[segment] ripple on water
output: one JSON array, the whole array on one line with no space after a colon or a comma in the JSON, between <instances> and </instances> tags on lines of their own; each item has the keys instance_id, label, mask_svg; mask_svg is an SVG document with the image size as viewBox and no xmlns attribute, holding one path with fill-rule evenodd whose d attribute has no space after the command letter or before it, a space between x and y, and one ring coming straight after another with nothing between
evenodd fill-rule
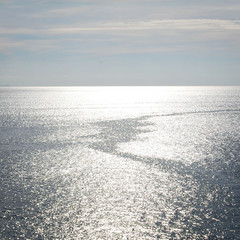
<instances>
[{"instance_id":1,"label":"ripple on water","mask_svg":"<svg viewBox=\"0 0 240 240\"><path fill-rule=\"evenodd\" d=\"M239 209L240 203L239 178L240 174L239 161L239 112L238 108L239 94L234 90L219 90L213 94L211 89L191 88L180 94L181 89L169 90L169 96L165 93L163 98L160 90L147 91L149 95L142 97L143 91L135 97L126 95L119 106L118 101L123 94L111 94L113 100L109 106L108 89L104 99L100 98L103 94L101 89L84 91L80 89L50 90L18 90L9 98L2 98L5 110L0 115L2 120L0 142L1 179L0 190L1 194L0 211L0 236L4 239L150 239L236 239L240 236ZM92 100L93 92L99 96Z\"/></svg>"}]
</instances>

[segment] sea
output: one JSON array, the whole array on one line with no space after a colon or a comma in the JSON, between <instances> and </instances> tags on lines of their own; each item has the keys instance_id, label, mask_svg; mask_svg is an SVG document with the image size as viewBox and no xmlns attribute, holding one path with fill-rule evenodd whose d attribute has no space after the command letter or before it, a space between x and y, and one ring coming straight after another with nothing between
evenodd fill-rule
<instances>
[{"instance_id":1,"label":"sea","mask_svg":"<svg viewBox=\"0 0 240 240\"><path fill-rule=\"evenodd\" d=\"M145 87L0 87L0 239L85 239L235 239L240 239L240 87Z\"/></svg>"}]
</instances>

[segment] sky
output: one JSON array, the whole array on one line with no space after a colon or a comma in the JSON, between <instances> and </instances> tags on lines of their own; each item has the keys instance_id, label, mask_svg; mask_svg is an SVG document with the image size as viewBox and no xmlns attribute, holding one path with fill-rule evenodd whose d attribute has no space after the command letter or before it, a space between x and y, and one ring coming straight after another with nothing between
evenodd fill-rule
<instances>
[{"instance_id":1,"label":"sky","mask_svg":"<svg viewBox=\"0 0 240 240\"><path fill-rule=\"evenodd\" d=\"M113 85L234 85L240 85L240 0L234 0L20 0L0 0L0 86L8 85L13 86L90 86Z\"/></svg>"}]
</instances>

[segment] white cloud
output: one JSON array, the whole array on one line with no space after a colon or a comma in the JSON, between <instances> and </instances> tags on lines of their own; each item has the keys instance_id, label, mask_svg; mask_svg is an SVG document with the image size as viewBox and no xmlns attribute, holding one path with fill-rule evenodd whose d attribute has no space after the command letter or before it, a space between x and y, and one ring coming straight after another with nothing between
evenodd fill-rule
<instances>
[{"instance_id":1,"label":"white cloud","mask_svg":"<svg viewBox=\"0 0 240 240\"><path fill-rule=\"evenodd\" d=\"M159 52L182 51L187 50L192 51L193 48L218 49L227 49L234 48L239 50L240 44L238 40L240 36L240 21L201 19L174 19L170 20L160 20L129 22L109 22L84 25L80 26L59 27L41 29L19 28L14 29L4 28L0 28L0 34L6 35L0 39L0 52L6 54L10 53L16 49L20 49L26 51L33 51L41 53L52 51L68 52L77 53L81 52L95 54L115 54L143 52ZM36 39L17 39L18 34L34 35ZM214 46L210 43L206 42L215 42ZM46 39L38 39L40 36Z\"/></svg>"},{"instance_id":2,"label":"white cloud","mask_svg":"<svg viewBox=\"0 0 240 240\"><path fill-rule=\"evenodd\" d=\"M116 31L139 30L210 30L208 29L215 30L240 30L240 21L223 20L201 19L180 19L176 20L155 20L151 21L129 22L120 22L110 23L96 24L95 26L79 27L55 28L46 30L50 33L78 33L86 31L91 31L95 32L102 31Z\"/></svg>"},{"instance_id":3,"label":"white cloud","mask_svg":"<svg viewBox=\"0 0 240 240\"><path fill-rule=\"evenodd\" d=\"M123 31L134 31L157 30L164 30L168 31L175 30L192 30L196 31L201 30L209 30L213 31L216 30L221 31L221 30L225 31L229 30L234 31L240 31L240 20L228 20L196 19L170 19L168 20L154 20L150 21L128 22L111 22L91 24L86 25L62 27L60 26L53 28L38 29L24 28L0 28L0 34L31 34L35 35L48 34L76 34L90 32L100 32Z\"/></svg>"}]
</instances>

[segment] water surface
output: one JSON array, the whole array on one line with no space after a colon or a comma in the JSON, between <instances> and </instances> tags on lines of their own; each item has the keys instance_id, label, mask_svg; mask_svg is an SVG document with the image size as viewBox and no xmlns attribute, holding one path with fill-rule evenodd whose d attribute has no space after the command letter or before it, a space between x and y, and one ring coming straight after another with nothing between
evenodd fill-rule
<instances>
[{"instance_id":1,"label":"water surface","mask_svg":"<svg viewBox=\"0 0 240 240\"><path fill-rule=\"evenodd\" d=\"M240 87L234 87L57 87L47 88L0 88L0 160L1 164L0 175L0 239L240 239L240 123Z\"/></svg>"}]
</instances>

